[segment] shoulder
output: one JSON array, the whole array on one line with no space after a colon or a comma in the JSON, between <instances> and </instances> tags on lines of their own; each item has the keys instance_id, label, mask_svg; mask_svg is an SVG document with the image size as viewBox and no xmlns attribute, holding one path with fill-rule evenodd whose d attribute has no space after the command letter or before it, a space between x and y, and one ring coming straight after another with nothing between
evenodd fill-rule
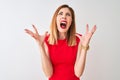
<instances>
[{"instance_id":1,"label":"shoulder","mask_svg":"<svg viewBox=\"0 0 120 80\"><path fill-rule=\"evenodd\" d=\"M44 41L48 46L48 39L50 35L51 34L49 34L45 36Z\"/></svg>"},{"instance_id":2,"label":"shoulder","mask_svg":"<svg viewBox=\"0 0 120 80\"><path fill-rule=\"evenodd\" d=\"M82 36L82 34L76 33L75 35L77 40L78 38L80 40Z\"/></svg>"},{"instance_id":3,"label":"shoulder","mask_svg":"<svg viewBox=\"0 0 120 80\"><path fill-rule=\"evenodd\" d=\"M75 34L77 37L81 37L83 35L81 34L77 33Z\"/></svg>"}]
</instances>

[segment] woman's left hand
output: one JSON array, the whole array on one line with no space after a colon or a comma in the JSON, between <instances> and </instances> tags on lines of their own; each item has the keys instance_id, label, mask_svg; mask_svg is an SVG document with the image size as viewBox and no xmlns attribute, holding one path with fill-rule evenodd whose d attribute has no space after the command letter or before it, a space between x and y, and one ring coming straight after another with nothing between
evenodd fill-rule
<instances>
[{"instance_id":1,"label":"woman's left hand","mask_svg":"<svg viewBox=\"0 0 120 80\"><path fill-rule=\"evenodd\" d=\"M94 25L92 29L89 31L89 27L87 23L86 28L86 32L85 33L81 38L81 44L84 46L88 46L91 38L96 30L96 25Z\"/></svg>"}]
</instances>

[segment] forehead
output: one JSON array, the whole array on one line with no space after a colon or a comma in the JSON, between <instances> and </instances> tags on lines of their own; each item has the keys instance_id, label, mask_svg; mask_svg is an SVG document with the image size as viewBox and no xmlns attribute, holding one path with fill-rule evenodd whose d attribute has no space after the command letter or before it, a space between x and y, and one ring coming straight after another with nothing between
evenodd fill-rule
<instances>
[{"instance_id":1,"label":"forehead","mask_svg":"<svg viewBox=\"0 0 120 80\"><path fill-rule=\"evenodd\" d=\"M71 13L70 9L66 7L64 8L62 8L58 11L60 12L64 12Z\"/></svg>"}]
</instances>

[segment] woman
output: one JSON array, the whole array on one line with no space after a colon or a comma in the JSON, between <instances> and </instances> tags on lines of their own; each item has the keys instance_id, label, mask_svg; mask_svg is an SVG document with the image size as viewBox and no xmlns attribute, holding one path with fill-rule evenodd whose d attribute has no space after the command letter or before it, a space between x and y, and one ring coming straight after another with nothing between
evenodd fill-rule
<instances>
[{"instance_id":1,"label":"woman","mask_svg":"<svg viewBox=\"0 0 120 80\"><path fill-rule=\"evenodd\" d=\"M35 26L33 24L33 27L35 31L35 33L28 29L25 29L26 33L27 33L33 37L37 42L38 43L41 54L42 63L42 67L45 74L48 78L50 80L80 80L80 78L83 73L85 65L87 51L89 47L89 43L91 38L93 34L96 30L96 25L93 27L91 31L89 31L88 26L87 24L86 27L86 32L82 37L81 35L76 33L75 18L74 12L72 8L67 5L61 5L55 12L53 16L50 28L50 33L49 35L46 31L45 35L40 35L37 30Z\"/></svg>"}]
</instances>

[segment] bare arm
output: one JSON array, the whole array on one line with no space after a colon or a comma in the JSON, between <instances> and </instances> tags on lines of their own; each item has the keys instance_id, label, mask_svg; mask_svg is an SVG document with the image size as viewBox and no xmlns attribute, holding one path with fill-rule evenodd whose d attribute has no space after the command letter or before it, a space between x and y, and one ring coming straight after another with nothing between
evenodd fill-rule
<instances>
[{"instance_id":1,"label":"bare arm","mask_svg":"<svg viewBox=\"0 0 120 80\"><path fill-rule=\"evenodd\" d=\"M51 61L49 57L48 50L47 51L47 46L48 45L44 44L44 47L42 47L39 45L40 50L41 54L42 67L45 74L48 78L52 76L53 72L53 69Z\"/></svg>"},{"instance_id":2,"label":"bare arm","mask_svg":"<svg viewBox=\"0 0 120 80\"><path fill-rule=\"evenodd\" d=\"M90 32L87 24L86 28L86 32L85 35L81 37L79 35L79 37L81 41L78 48L77 58L75 64L74 68L75 74L78 78L79 77L82 76L85 66L86 59L86 55L89 44L90 40L92 36L96 30L96 25L93 27L91 31Z\"/></svg>"},{"instance_id":3,"label":"bare arm","mask_svg":"<svg viewBox=\"0 0 120 80\"><path fill-rule=\"evenodd\" d=\"M84 71L86 59L86 55L87 51L83 49L82 50L79 46L79 52L78 50L76 62L74 68L76 77L77 76L78 77L82 76L82 75Z\"/></svg>"},{"instance_id":4,"label":"bare arm","mask_svg":"<svg viewBox=\"0 0 120 80\"><path fill-rule=\"evenodd\" d=\"M45 35L39 35L39 34L35 26L33 25L32 25L35 31L35 33L30 30L26 29L25 28L26 33L33 37L36 41L38 44L40 50L41 56L42 61L41 59L42 63L42 67L44 72L47 77L50 77L53 73L53 68L48 54L48 50L47 46L44 42L45 37L47 34L46 32Z\"/></svg>"}]
</instances>

